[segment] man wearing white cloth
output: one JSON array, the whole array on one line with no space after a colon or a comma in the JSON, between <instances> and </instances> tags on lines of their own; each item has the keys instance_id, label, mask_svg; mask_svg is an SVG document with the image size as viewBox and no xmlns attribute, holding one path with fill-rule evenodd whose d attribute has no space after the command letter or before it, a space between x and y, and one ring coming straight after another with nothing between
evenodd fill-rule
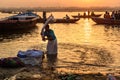
<instances>
[{"instance_id":1,"label":"man wearing white cloth","mask_svg":"<svg viewBox=\"0 0 120 80\"><path fill-rule=\"evenodd\" d=\"M48 40L47 49L47 53L50 54L57 54L57 42L56 37L53 30L51 29L49 29L49 25L46 25L44 33L44 37L42 39L43 41Z\"/></svg>"},{"instance_id":2,"label":"man wearing white cloth","mask_svg":"<svg viewBox=\"0 0 120 80\"><path fill-rule=\"evenodd\" d=\"M49 27L48 23L54 18L51 16L50 16L45 23L41 31L42 40L44 41L48 40L47 47L47 58L49 62L54 62L52 63L56 62L57 56L57 52L58 54L57 49L57 40L53 30L49 28Z\"/></svg>"},{"instance_id":3,"label":"man wearing white cloth","mask_svg":"<svg viewBox=\"0 0 120 80\"><path fill-rule=\"evenodd\" d=\"M57 40L53 30L51 29L49 29L49 25L46 25L44 33L44 36L42 38L43 41L48 40L47 47L47 56L48 62L52 62L52 63L56 62L57 56Z\"/></svg>"}]
</instances>

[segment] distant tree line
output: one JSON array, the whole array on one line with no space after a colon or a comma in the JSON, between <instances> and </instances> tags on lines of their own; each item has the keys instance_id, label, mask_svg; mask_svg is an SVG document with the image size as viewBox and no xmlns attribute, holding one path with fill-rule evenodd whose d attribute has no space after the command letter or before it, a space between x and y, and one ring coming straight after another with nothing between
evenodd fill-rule
<instances>
[{"instance_id":1,"label":"distant tree line","mask_svg":"<svg viewBox=\"0 0 120 80\"><path fill-rule=\"evenodd\" d=\"M22 12L27 10L36 11L50 11L54 12L65 11L72 12L72 11L76 12L81 11L89 11L87 10L92 11L108 11L119 10L120 8L120 7L86 7L88 8L82 7L33 7L29 8L25 7L26 8L23 7L21 8L0 8L0 11L21 11Z\"/></svg>"}]
</instances>

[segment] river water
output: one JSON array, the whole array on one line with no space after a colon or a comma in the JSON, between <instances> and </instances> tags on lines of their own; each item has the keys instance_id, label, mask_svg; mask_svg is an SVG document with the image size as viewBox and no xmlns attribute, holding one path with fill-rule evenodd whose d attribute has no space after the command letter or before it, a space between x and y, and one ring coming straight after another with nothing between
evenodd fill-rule
<instances>
[{"instance_id":1,"label":"river water","mask_svg":"<svg viewBox=\"0 0 120 80\"><path fill-rule=\"evenodd\" d=\"M58 42L58 60L56 66L56 70L59 71L67 72L80 73L95 73L99 72L104 73L114 73L119 74L120 72L120 34L120 26L118 25L98 25L90 19L85 19L81 18L77 23L69 24L61 24L63 23L57 24L50 24L50 28L53 29L56 35ZM41 41L40 32L43 25L42 23L38 23L34 28L25 30L5 32L0 33L0 58L7 57L12 57L16 56L18 51L21 50L26 51L24 50L33 49L37 49L45 51L46 49L47 40L46 42ZM48 15L53 14L55 18L59 18L63 17L67 14L70 16L76 14L77 16L78 12L50 12L46 14ZM6 17L12 15L10 14L4 14L0 13L0 16L1 18ZM42 13L40 12L36 13L42 16ZM97 15L97 13L101 13L103 14L105 12L96 12ZM83 12L79 12L82 14L83 14ZM45 63L46 63L46 61L42 62ZM102 14L101 18L103 16Z\"/></svg>"}]
</instances>

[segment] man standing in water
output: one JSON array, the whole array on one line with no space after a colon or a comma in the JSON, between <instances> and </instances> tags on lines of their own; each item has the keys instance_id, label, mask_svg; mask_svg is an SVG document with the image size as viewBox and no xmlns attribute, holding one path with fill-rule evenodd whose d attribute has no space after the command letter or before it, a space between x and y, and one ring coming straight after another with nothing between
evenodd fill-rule
<instances>
[{"instance_id":1,"label":"man standing in water","mask_svg":"<svg viewBox=\"0 0 120 80\"><path fill-rule=\"evenodd\" d=\"M47 58L49 65L49 66L54 65L55 61L56 63L57 55L57 40L53 30L49 28L48 22L49 24L50 19L48 19L45 23L41 32L42 40L44 41L48 40L47 46L46 50L47 49L46 55L47 53Z\"/></svg>"}]
</instances>

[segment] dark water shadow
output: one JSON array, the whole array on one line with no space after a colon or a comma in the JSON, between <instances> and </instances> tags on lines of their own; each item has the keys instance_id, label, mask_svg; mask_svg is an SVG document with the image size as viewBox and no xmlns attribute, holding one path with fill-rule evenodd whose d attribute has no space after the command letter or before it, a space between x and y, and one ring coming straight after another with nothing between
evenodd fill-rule
<instances>
[{"instance_id":1,"label":"dark water shadow","mask_svg":"<svg viewBox=\"0 0 120 80\"><path fill-rule=\"evenodd\" d=\"M120 40L116 40L119 39L120 35L119 37L120 29L120 24L118 27L118 25L106 26L108 25L104 26L104 31L107 38L108 36L109 40L107 41L110 41L110 39L112 36L116 36L116 38L118 38L111 41L118 41Z\"/></svg>"},{"instance_id":2,"label":"dark water shadow","mask_svg":"<svg viewBox=\"0 0 120 80\"><path fill-rule=\"evenodd\" d=\"M94 23L96 24L92 24L92 26L110 26L112 25L100 24Z\"/></svg>"},{"instance_id":3,"label":"dark water shadow","mask_svg":"<svg viewBox=\"0 0 120 80\"><path fill-rule=\"evenodd\" d=\"M27 28L23 29L21 29L17 30L19 29L13 30L6 30L0 31L0 42L4 42L4 40L8 40L8 41L18 38L22 37L24 35L31 34L38 30L38 27L36 26L29 28L25 29Z\"/></svg>"},{"instance_id":4,"label":"dark water shadow","mask_svg":"<svg viewBox=\"0 0 120 80\"><path fill-rule=\"evenodd\" d=\"M100 24L94 23L96 24L92 24L92 26L102 26L107 27L105 26L110 27L119 27L120 29L120 25L116 25L112 24L114 25L110 24L112 25L106 24Z\"/></svg>"},{"instance_id":5,"label":"dark water shadow","mask_svg":"<svg viewBox=\"0 0 120 80\"><path fill-rule=\"evenodd\" d=\"M105 28L108 29L112 28L113 30L115 28L120 29L120 25L104 25Z\"/></svg>"}]
</instances>

